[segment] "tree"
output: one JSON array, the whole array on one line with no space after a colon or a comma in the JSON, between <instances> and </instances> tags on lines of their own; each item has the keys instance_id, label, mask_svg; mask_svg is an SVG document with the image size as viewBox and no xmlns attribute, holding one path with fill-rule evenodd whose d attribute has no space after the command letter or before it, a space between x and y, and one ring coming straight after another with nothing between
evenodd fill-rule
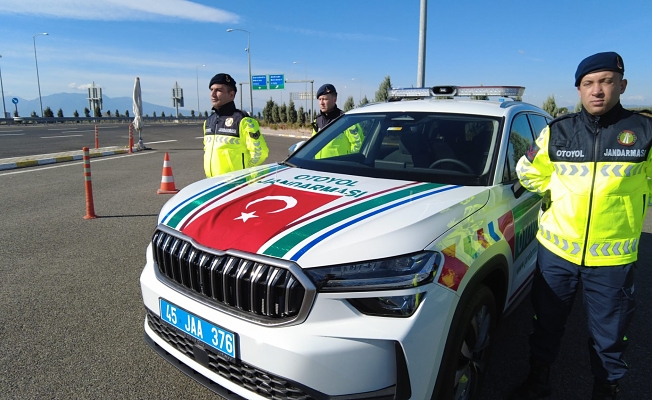
<instances>
[{"instance_id":1,"label":"tree","mask_svg":"<svg viewBox=\"0 0 652 400\"><path fill-rule=\"evenodd\" d=\"M547 112L552 116L554 117L557 115L558 111L554 97L554 95L550 95L543 104L542 109Z\"/></svg>"},{"instance_id":2,"label":"tree","mask_svg":"<svg viewBox=\"0 0 652 400\"><path fill-rule=\"evenodd\" d=\"M280 121L279 108L277 104L274 104L272 108L272 122L277 123L281 122Z\"/></svg>"},{"instance_id":3,"label":"tree","mask_svg":"<svg viewBox=\"0 0 652 400\"><path fill-rule=\"evenodd\" d=\"M379 87L378 91L375 92L375 101L378 102L384 102L387 100L388 96L388 92L392 87L390 77L388 74L381 83Z\"/></svg>"},{"instance_id":4,"label":"tree","mask_svg":"<svg viewBox=\"0 0 652 400\"><path fill-rule=\"evenodd\" d=\"M581 100L577 102L574 109L574 112L580 112L582 109L582 105Z\"/></svg>"},{"instance_id":5,"label":"tree","mask_svg":"<svg viewBox=\"0 0 652 400\"><path fill-rule=\"evenodd\" d=\"M298 112L298 122L300 126L304 126L306 122L306 115L303 109L303 106L300 106Z\"/></svg>"},{"instance_id":6,"label":"tree","mask_svg":"<svg viewBox=\"0 0 652 400\"><path fill-rule=\"evenodd\" d=\"M343 109L344 112L347 112L355 108L355 104L354 101L353 96L349 96L344 104Z\"/></svg>"},{"instance_id":7,"label":"tree","mask_svg":"<svg viewBox=\"0 0 652 400\"><path fill-rule=\"evenodd\" d=\"M13 114L15 116L13 117L18 117L19 115L17 109L16 109Z\"/></svg>"},{"instance_id":8,"label":"tree","mask_svg":"<svg viewBox=\"0 0 652 400\"><path fill-rule=\"evenodd\" d=\"M90 111L86 106L84 109L84 113L85 117L89 118L90 116Z\"/></svg>"},{"instance_id":9,"label":"tree","mask_svg":"<svg viewBox=\"0 0 652 400\"><path fill-rule=\"evenodd\" d=\"M287 107L285 103L283 103L279 109L279 114L280 122L285 123L288 121Z\"/></svg>"},{"instance_id":10,"label":"tree","mask_svg":"<svg viewBox=\"0 0 652 400\"><path fill-rule=\"evenodd\" d=\"M275 104L271 97L270 96L270 100L266 102L266 104L263 110L263 117L264 121L269 123L273 122L272 111L273 108Z\"/></svg>"},{"instance_id":11,"label":"tree","mask_svg":"<svg viewBox=\"0 0 652 400\"><path fill-rule=\"evenodd\" d=\"M74 117L77 118L79 117L79 114L77 110L75 110L73 114Z\"/></svg>"},{"instance_id":12,"label":"tree","mask_svg":"<svg viewBox=\"0 0 652 400\"><path fill-rule=\"evenodd\" d=\"M44 111L44 117L54 117L54 114L50 107L48 105Z\"/></svg>"},{"instance_id":13,"label":"tree","mask_svg":"<svg viewBox=\"0 0 652 400\"><path fill-rule=\"evenodd\" d=\"M31 115L30 116L30 117L37 118L38 116L35 111L32 111Z\"/></svg>"},{"instance_id":14,"label":"tree","mask_svg":"<svg viewBox=\"0 0 652 400\"><path fill-rule=\"evenodd\" d=\"M102 116L101 111L99 107L95 107L94 112L94 117L100 117Z\"/></svg>"},{"instance_id":15,"label":"tree","mask_svg":"<svg viewBox=\"0 0 652 400\"><path fill-rule=\"evenodd\" d=\"M61 108L59 108L57 113L57 117L61 118L64 117L63 112Z\"/></svg>"},{"instance_id":16,"label":"tree","mask_svg":"<svg viewBox=\"0 0 652 400\"><path fill-rule=\"evenodd\" d=\"M191 110L191 117L195 117L195 110L193 110L195 109Z\"/></svg>"},{"instance_id":17,"label":"tree","mask_svg":"<svg viewBox=\"0 0 652 400\"><path fill-rule=\"evenodd\" d=\"M164 118L165 118L165 113L163 110L161 113L161 117Z\"/></svg>"},{"instance_id":18,"label":"tree","mask_svg":"<svg viewBox=\"0 0 652 400\"><path fill-rule=\"evenodd\" d=\"M366 94L360 101L358 105L358 107L368 104L369 102L368 97L367 99Z\"/></svg>"},{"instance_id":19,"label":"tree","mask_svg":"<svg viewBox=\"0 0 652 400\"><path fill-rule=\"evenodd\" d=\"M111 111L109 110L107 110L107 117L111 117Z\"/></svg>"},{"instance_id":20,"label":"tree","mask_svg":"<svg viewBox=\"0 0 652 400\"><path fill-rule=\"evenodd\" d=\"M568 108L564 107L562 107L558 109L557 115L561 115L568 114L569 112Z\"/></svg>"},{"instance_id":21,"label":"tree","mask_svg":"<svg viewBox=\"0 0 652 400\"><path fill-rule=\"evenodd\" d=\"M155 119L156 117L157 116L155 111L154 110L152 115Z\"/></svg>"},{"instance_id":22,"label":"tree","mask_svg":"<svg viewBox=\"0 0 652 400\"><path fill-rule=\"evenodd\" d=\"M120 115L118 109L115 110L115 115L116 117L120 117Z\"/></svg>"},{"instance_id":23,"label":"tree","mask_svg":"<svg viewBox=\"0 0 652 400\"><path fill-rule=\"evenodd\" d=\"M208 113L205 109L204 113L204 117L207 118L208 118Z\"/></svg>"},{"instance_id":24,"label":"tree","mask_svg":"<svg viewBox=\"0 0 652 400\"><path fill-rule=\"evenodd\" d=\"M130 114L128 110L126 110L125 113L125 117L129 118Z\"/></svg>"},{"instance_id":25,"label":"tree","mask_svg":"<svg viewBox=\"0 0 652 400\"><path fill-rule=\"evenodd\" d=\"M288 122L292 124L296 123L298 119L298 117L294 101L290 100L287 112L288 118Z\"/></svg>"}]
</instances>

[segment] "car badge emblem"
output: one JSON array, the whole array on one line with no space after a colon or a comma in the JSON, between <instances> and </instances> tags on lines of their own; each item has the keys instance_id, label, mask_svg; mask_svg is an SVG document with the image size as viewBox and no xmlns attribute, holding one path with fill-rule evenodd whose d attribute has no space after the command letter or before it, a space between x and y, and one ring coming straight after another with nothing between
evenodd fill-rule
<instances>
[{"instance_id":1,"label":"car badge emblem","mask_svg":"<svg viewBox=\"0 0 652 400\"><path fill-rule=\"evenodd\" d=\"M631 131L627 130L624 130L619 134L617 139L619 144L628 147L634 145L637 139L636 135Z\"/></svg>"},{"instance_id":2,"label":"car badge emblem","mask_svg":"<svg viewBox=\"0 0 652 400\"><path fill-rule=\"evenodd\" d=\"M226 127L231 127L233 123L233 118L227 118L225 122Z\"/></svg>"}]
</instances>

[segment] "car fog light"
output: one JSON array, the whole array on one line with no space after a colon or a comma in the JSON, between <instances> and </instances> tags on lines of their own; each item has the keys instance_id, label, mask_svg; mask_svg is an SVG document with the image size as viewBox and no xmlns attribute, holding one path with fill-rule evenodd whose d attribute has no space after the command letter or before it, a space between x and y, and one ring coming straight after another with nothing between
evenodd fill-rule
<instances>
[{"instance_id":1,"label":"car fog light","mask_svg":"<svg viewBox=\"0 0 652 400\"><path fill-rule=\"evenodd\" d=\"M367 298L347 299L357 310L366 315L390 317L408 317L414 314L420 304L425 296L425 293L415 293L417 294L399 296L381 297Z\"/></svg>"}]
</instances>

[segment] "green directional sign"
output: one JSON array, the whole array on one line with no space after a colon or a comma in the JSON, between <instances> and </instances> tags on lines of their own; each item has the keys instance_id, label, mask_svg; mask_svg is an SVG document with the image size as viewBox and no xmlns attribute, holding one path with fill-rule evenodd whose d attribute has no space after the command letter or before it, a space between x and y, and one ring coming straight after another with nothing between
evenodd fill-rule
<instances>
[{"instance_id":1,"label":"green directional sign","mask_svg":"<svg viewBox=\"0 0 652 400\"><path fill-rule=\"evenodd\" d=\"M284 89L284 82L285 84L284 74L270 74L269 77L270 89Z\"/></svg>"},{"instance_id":2,"label":"green directional sign","mask_svg":"<svg viewBox=\"0 0 652 400\"><path fill-rule=\"evenodd\" d=\"M252 89L255 90L264 90L268 89L267 84L267 75L254 75L251 77L252 81Z\"/></svg>"}]
</instances>

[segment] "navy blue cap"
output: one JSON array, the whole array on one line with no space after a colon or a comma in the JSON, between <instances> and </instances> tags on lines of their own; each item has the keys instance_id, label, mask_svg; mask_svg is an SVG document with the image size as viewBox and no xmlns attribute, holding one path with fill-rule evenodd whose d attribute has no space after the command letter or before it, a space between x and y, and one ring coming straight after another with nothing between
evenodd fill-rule
<instances>
[{"instance_id":1,"label":"navy blue cap","mask_svg":"<svg viewBox=\"0 0 652 400\"><path fill-rule=\"evenodd\" d=\"M584 76L590 73L602 71L614 71L624 74L624 63L620 55L614 52L602 52L590 56L581 61L575 74L575 86L579 87L581 81Z\"/></svg>"},{"instance_id":2,"label":"navy blue cap","mask_svg":"<svg viewBox=\"0 0 652 400\"><path fill-rule=\"evenodd\" d=\"M335 87L331 84L323 84L318 90L316 95L317 99L322 95L325 94L332 93L336 94L337 93Z\"/></svg>"},{"instance_id":3,"label":"navy blue cap","mask_svg":"<svg viewBox=\"0 0 652 400\"><path fill-rule=\"evenodd\" d=\"M214 84L225 84L230 85L235 87L236 85L236 81L228 74L222 73L218 73L211 79L209 84L209 88Z\"/></svg>"}]
</instances>

